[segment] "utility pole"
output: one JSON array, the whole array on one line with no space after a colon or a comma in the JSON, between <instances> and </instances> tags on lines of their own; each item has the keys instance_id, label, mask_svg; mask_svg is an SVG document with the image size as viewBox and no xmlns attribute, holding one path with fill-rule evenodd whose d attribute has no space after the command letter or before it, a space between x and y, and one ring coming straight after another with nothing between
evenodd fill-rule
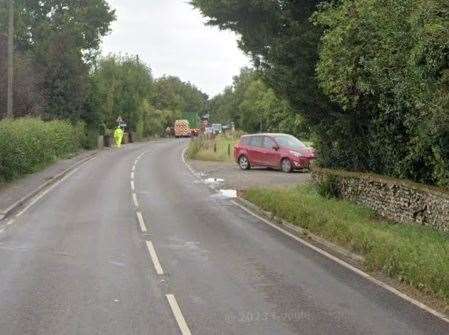
<instances>
[{"instance_id":1,"label":"utility pole","mask_svg":"<svg viewBox=\"0 0 449 335\"><path fill-rule=\"evenodd\" d=\"M13 116L13 97L14 63L14 0L9 0L9 17L8 40L8 74L7 97L7 112L6 116L12 118Z\"/></svg>"}]
</instances>

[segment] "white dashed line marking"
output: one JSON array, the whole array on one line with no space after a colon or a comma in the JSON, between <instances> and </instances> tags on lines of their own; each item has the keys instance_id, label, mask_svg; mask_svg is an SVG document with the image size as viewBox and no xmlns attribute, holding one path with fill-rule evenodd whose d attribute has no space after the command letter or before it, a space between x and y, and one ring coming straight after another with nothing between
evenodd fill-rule
<instances>
[{"instance_id":1,"label":"white dashed line marking","mask_svg":"<svg viewBox=\"0 0 449 335\"><path fill-rule=\"evenodd\" d=\"M163 275L164 273L158 258L157 254L153 245L151 241L146 241L147 248L149 252L155 269L157 274L159 275Z\"/></svg>"},{"instance_id":2,"label":"white dashed line marking","mask_svg":"<svg viewBox=\"0 0 449 335\"><path fill-rule=\"evenodd\" d=\"M191 332L183 316L180 308L177 302L175 297L171 294L167 294L166 297L173 313L182 335L191 335Z\"/></svg>"},{"instance_id":3,"label":"white dashed line marking","mask_svg":"<svg viewBox=\"0 0 449 335\"><path fill-rule=\"evenodd\" d=\"M134 180L134 172L132 172L131 175L131 180Z\"/></svg>"},{"instance_id":4,"label":"white dashed line marking","mask_svg":"<svg viewBox=\"0 0 449 335\"><path fill-rule=\"evenodd\" d=\"M141 212L137 212L136 214L137 216L141 231L145 233L147 232L147 229Z\"/></svg>"},{"instance_id":5,"label":"white dashed line marking","mask_svg":"<svg viewBox=\"0 0 449 335\"><path fill-rule=\"evenodd\" d=\"M139 204L137 198L136 193L134 193L132 194L133 200L135 207L139 207Z\"/></svg>"},{"instance_id":6,"label":"white dashed line marking","mask_svg":"<svg viewBox=\"0 0 449 335\"><path fill-rule=\"evenodd\" d=\"M136 190L135 189L135 186L134 181L132 181L130 182L132 191Z\"/></svg>"}]
</instances>

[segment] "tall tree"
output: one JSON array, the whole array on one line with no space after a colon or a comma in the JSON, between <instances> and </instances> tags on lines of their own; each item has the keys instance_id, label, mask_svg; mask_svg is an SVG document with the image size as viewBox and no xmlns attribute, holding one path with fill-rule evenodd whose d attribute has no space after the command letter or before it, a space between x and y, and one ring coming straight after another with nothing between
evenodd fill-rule
<instances>
[{"instance_id":1,"label":"tall tree","mask_svg":"<svg viewBox=\"0 0 449 335\"><path fill-rule=\"evenodd\" d=\"M434 184L449 185L448 96L448 28L449 16L447 0L347 0L329 1L283 0L279 1L263 0L192 0L192 4L201 10L209 19L209 24L233 30L241 35L240 47L253 57L255 65L262 70L267 81L276 91L287 97L293 109L301 113L317 134L316 143L319 150L321 163L329 166L359 170L368 170Z\"/></svg>"},{"instance_id":2,"label":"tall tree","mask_svg":"<svg viewBox=\"0 0 449 335\"><path fill-rule=\"evenodd\" d=\"M155 80L154 89L153 103L156 108L162 110L169 110L179 112L183 118L188 119L193 127L198 127L198 117L205 113L207 104L208 96L190 83L183 82L179 78L172 76L165 76Z\"/></svg>"},{"instance_id":3,"label":"tall tree","mask_svg":"<svg viewBox=\"0 0 449 335\"><path fill-rule=\"evenodd\" d=\"M287 98L294 110L300 112L313 124L317 125L321 123L324 116L335 112L335 107L331 106L328 98L324 95L319 87L315 73L315 68L318 58L318 46L323 28L312 25L310 18L321 1L291 0L274 1L270 0L253 1L249 0L192 0L191 3L209 18L208 24L217 26L223 29L230 29L238 33L241 37L239 44L242 50L252 56L254 63L263 73L266 81L277 93Z\"/></svg>"},{"instance_id":4,"label":"tall tree","mask_svg":"<svg viewBox=\"0 0 449 335\"><path fill-rule=\"evenodd\" d=\"M78 119L82 114L87 95L87 86L89 66L97 53L101 39L109 30L110 23L114 20L115 15L105 0L86 0L82 1L70 0L42 0L38 1L16 0L16 49L30 59L33 67L45 77L39 88L47 101L46 116L50 118L65 118ZM0 31L5 31L5 11L0 9Z\"/></svg>"},{"instance_id":5,"label":"tall tree","mask_svg":"<svg viewBox=\"0 0 449 335\"><path fill-rule=\"evenodd\" d=\"M13 89L14 97L14 116L40 115L44 112L46 105L46 101L42 91L40 88L43 83L43 76L39 69L35 67L31 58L26 56L20 52L15 52L14 67L14 85ZM0 78L7 78L7 36L0 34ZM0 119L6 115L7 97L7 84L6 80L0 80Z\"/></svg>"},{"instance_id":6,"label":"tall tree","mask_svg":"<svg viewBox=\"0 0 449 335\"><path fill-rule=\"evenodd\" d=\"M340 118L331 132L336 149L332 151L338 155L346 157L345 161L332 160L345 167L370 170L433 184L449 185L449 8L446 0L386 0L381 2L373 0L344 0L322 7L314 21L325 29L317 71L323 90L344 109L346 119Z\"/></svg>"},{"instance_id":7,"label":"tall tree","mask_svg":"<svg viewBox=\"0 0 449 335\"><path fill-rule=\"evenodd\" d=\"M89 110L96 111L103 117L106 127L111 128L116 127L116 121L119 116L123 118L128 124L131 130L135 131L141 126L143 111L148 109L148 102L152 99L153 79L150 68L144 64L136 57L109 56L98 61L98 63L91 77L91 91L89 100L90 104Z\"/></svg>"},{"instance_id":8,"label":"tall tree","mask_svg":"<svg viewBox=\"0 0 449 335\"><path fill-rule=\"evenodd\" d=\"M213 98L209 104L210 114L212 122L226 123L232 121L239 128L248 132L270 131L277 132L284 132L296 135L304 139L308 139L310 135L310 129L306 126L302 117L291 108L287 100L279 97L275 94L274 90L267 86L259 71L247 68L243 68L239 76L236 76L232 86L225 89L223 93Z\"/></svg>"}]
</instances>

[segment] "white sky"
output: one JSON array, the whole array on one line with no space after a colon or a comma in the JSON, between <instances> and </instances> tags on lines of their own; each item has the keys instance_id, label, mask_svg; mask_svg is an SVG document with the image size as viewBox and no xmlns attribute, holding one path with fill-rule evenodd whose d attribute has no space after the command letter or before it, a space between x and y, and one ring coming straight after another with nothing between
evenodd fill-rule
<instances>
[{"instance_id":1,"label":"white sky","mask_svg":"<svg viewBox=\"0 0 449 335\"><path fill-rule=\"evenodd\" d=\"M103 54L116 53L137 55L150 66L155 77L159 77L165 74L178 76L184 81L189 81L209 95L213 96L221 92L224 88L232 83L232 77L238 74L241 67L250 65L250 61L240 50L237 45L237 36L229 31L221 31L217 28L203 25L206 19L185 0L108 0L112 8L116 9L117 20L112 25L112 31L103 41Z\"/></svg>"}]
</instances>

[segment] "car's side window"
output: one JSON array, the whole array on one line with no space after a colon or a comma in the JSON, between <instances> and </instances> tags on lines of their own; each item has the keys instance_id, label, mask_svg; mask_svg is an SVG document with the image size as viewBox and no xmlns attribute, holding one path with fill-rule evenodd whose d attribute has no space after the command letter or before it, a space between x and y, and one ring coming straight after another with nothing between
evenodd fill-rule
<instances>
[{"instance_id":1,"label":"car's side window","mask_svg":"<svg viewBox=\"0 0 449 335\"><path fill-rule=\"evenodd\" d=\"M246 145L250 144L249 143L249 139L248 137L245 137L241 138L241 144Z\"/></svg>"},{"instance_id":2,"label":"car's side window","mask_svg":"<svg viewBox=\"0 0 449 335\"><path fill-rule=\"evenodd\" d=\"M269 149L273 149L276 144L270 137L265 136L264 138L264 142L263 144L264 148Z\"/></svg>"},{"instance_id":3,"label":"car's side window","mask_svg":"<svg viewBox=\"0 0 449 335\"><path fill-rule=\"evenodd\" d=\"M263 147L263 137L261 136L252 136L249 141L249 145L252 146L259 147Z\"/></svg>"}]
</instances>

